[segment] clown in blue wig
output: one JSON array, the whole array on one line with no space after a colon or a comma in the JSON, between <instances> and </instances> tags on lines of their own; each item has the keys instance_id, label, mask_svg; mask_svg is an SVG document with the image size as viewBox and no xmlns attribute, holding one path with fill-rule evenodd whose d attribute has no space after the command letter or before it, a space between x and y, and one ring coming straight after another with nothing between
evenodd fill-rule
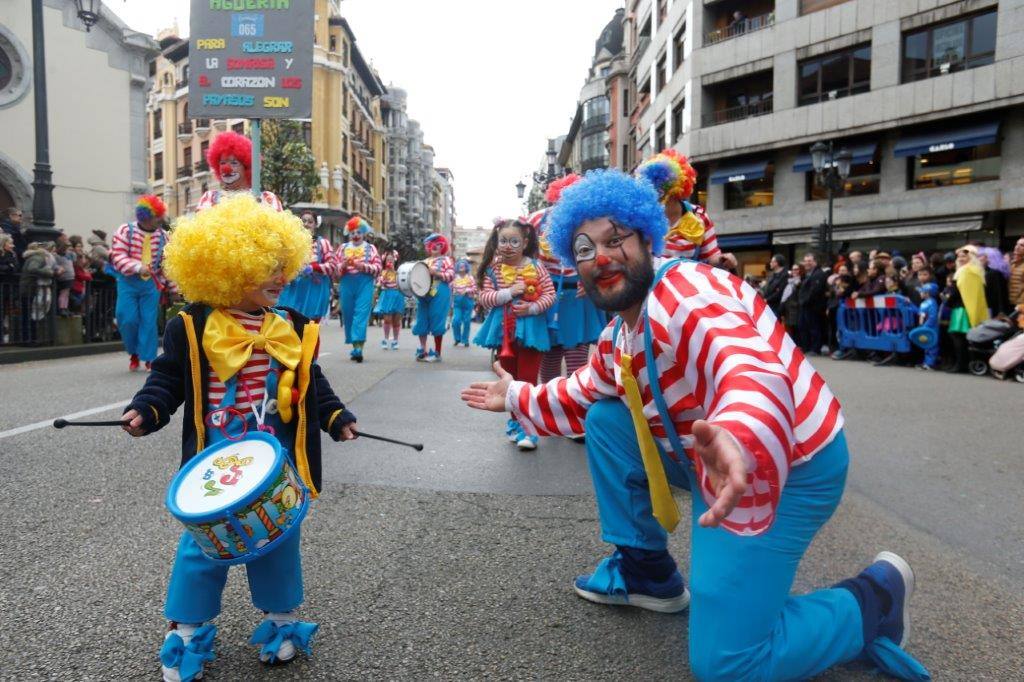
<instances>
[{"instance_id":1,"label":"clown in blue wig","mask_svg":"<svg viewBox=\"0 0 1024 682\"><path fill-rule=\"evenodd\" d=\"M447 328L447 320L452 302L452 293L450 285L455 275L454 262L449 253L448 239L440 233L430 233L423 242L427 257L425 261L431 274L432 284L427 296L417 299L417 313L412 333L419 337L420 345L415 356L417 361L440 362L444 335ZM428 335L434 336L434 348L427 351Z\"/></svg>"},{"instance_id":2,"label":"clown in blue wig","mask_svg":"<svg viewBox=\"0 0 1024 682\"><path fill-rule=\"evenodd\" d=\"M129 371L137 371L143 361L147 372L158 352L157 323L161 290L166 286L162 271L162 258L167 236L161 226L166 214L166 205L157 195L145 195L140 197L135 207L136 221L124 224L114 233L110 255L111 265L116 272L117 296L115 315L120 335L126 351L130 356Z\"/></svg>"},{"instance_id":3,"label":"clown in blue wig","mask_svg":"<svg viewBox=\"0 0 1024 682\"><path fill-rule=\"evenodd\" d=\"M345 343L352 345L350 359L360 364L363 360L363 349L372 306L375 280L382 268L381 258L375 246L365 239L371 231L370 223L356 214L346 224L345 229L349 239L336 253L336 269L340 277L339 298L345 335Z\"/></svg>"},{"instance_id":4,"label":"clown in blue wig","mask_svg":"<svg viewBox=\"0 0 1024 682\"><path fill-rule=\"evenodd\" d=\"M469 347L471 322L477 291L475 280L472 275L470 262L464 258L459 258L455 264L455 276L451 284L453 295L453 307L452 328L455 348L461 344L465 347Z\"/></svg>"},{"instance_id":5,"label":"clown in blue wig","mask_svg":"<svg viewBox=\"0 0 1024 682\"><path fill-rule=\"evenodd\" d=\"M908 562L893 552L881 551L862 572L829 588L798 595L790 593L801 556L840 504L849 462L842 407L753 287L728 272L697 261L678 259L653 268L668 226L656 189L647 181L612 170L592 172L566 190L552 211L547 236L553 251L577 269L588 296L615 317L602 333L589 363L573 374L538 386L496 366L497 381L474 383L460 393L470 408L510 413L526 433L536 436L584 435L602 539L613 547L592 569L572 581L573 592L589 602L669 613L690 609L688 659L695 679L808 680L837 665L862 658L903 679L928 680L928 672L905 651L915 577ZM689 489L691 592L668 547L668 537L683 519L670 487Z\"/></svg>"}]
</instances>

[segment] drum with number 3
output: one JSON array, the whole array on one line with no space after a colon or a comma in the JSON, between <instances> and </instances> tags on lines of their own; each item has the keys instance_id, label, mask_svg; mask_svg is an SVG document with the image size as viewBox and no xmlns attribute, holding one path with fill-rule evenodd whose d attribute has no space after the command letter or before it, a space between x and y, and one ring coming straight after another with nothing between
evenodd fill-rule
<instances>
[{"instance_id":1,"label":"drum with number 3","mask_svg":"<svg viewBox=\"0 0 1024 682\"><path fill-rule=\"evenodd\" d=\"M209 559L222 564L245 563L270 552L298 528L308 509L309 495L279 442L270 434L255 432L234 441L224 441L200 451L176 474L167 492L166 504L172 515L180 521Z\"/></svg>"},{"instance_id":2,"label":"drum with number 3","mask_svg":"<svg viewBox=\"0 0 1024 682\"><path fill-rule=\"evenodd\" d=\"M412 261L400 265L397 271L398 288L406 297L424 297L428 295L432 284L432 280L428 266L421 261Z\"/></svg>"}]
</instances>

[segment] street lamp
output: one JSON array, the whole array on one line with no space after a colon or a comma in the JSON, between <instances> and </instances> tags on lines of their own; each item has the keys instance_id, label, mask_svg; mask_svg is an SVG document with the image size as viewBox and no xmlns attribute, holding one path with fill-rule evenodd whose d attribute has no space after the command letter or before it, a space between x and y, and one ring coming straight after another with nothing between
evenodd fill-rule
<instances>
[{"instance_id":1,"label":"street lamp","mask_svg":"<svg viewBox=\"0 0 1024 682\"><path fill-rule=\"evenodd\" d=\"M525 183L521 180L515 185L518 199L523 199L526 187Z\"/></svg>"},{"instance_id":2,"label":"street lamp","mask_svg":"<svg viewBox=\"0 0 1024 682\"><path fill-rule=\"evenodd\" d=\"M826 144L818 140L810 149L816 182L827 189L828 209L827 221L824 225L824 233L823 244L827 261L830 265L832 258L832 240L834 226L833 217L833 206L834 194L843 188L851 170L852 160L852 154L845 146L835 152L834 144L831 140Z\"/></svg>"},{"instance_id":3,"label":"street lamp","mask_svg":"<svg viewBox=\"0 0 1024 682\"><path fill-rule=\"evenodd\" d=\"M87 32L91 31L91 27L99 21L99 15L98 0L75 0L75 4L77 11L77 15L82 21L86 28Z\"/></svg>"}]
</instances>

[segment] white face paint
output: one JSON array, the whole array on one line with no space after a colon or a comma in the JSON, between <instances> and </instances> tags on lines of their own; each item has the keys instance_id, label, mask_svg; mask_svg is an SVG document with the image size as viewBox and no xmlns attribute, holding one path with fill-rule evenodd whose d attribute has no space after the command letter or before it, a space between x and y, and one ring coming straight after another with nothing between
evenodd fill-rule
<instances>
[{"instance_id":1,"label":"white face paint","mask_svg":"<svg viewBox=\"0 0 1024 682\"><path fill-rule=\"evenodd\" d=\"M573 252L576 263L591 261L595 259L597 254L596 246L589 236L581 233L576 235L573 244Z\"/></svg>"}]
</instances>

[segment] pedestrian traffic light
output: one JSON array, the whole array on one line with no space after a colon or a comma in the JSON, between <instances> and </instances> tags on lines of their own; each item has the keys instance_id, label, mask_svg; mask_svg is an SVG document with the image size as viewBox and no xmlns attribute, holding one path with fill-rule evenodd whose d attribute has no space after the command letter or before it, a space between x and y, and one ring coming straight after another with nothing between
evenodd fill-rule
<instances>
[{"instance_id":1,"label":"pedestrian traffic light","mask_svg":"<svg viewBox=\"0 0 1024 682\"><path fill-rule=\"evenodd\" d=\"M814 250L821 254L826 254L828 250L828 224L822 221L818 226L815 232L814 239Z\"/></svg>"}]
</instances>

